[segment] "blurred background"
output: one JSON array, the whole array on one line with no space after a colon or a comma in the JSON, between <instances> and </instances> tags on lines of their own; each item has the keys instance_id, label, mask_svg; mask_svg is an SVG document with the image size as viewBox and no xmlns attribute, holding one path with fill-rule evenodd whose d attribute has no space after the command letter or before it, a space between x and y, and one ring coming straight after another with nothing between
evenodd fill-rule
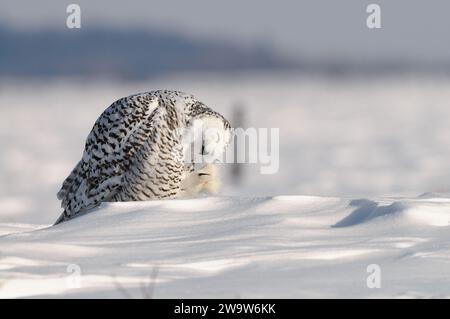
<instances>
[{"instance_id":1,"label":"blurred background","mask_svg":"<svg viewBox=\"0 0 450 319\"><path fill-rule=\"evenodd\" d=\"M240 127L280 128L280 166L277 174L261 176L258 164L223 165L223 195L264 195L295 194L352 197L417 195L427 192L448 192L450 176L450 57L450 1L405 0L287 1L238 0L218 1L197 0L183 1L157 0L115 1L49 1L0 0L0 222L51 224L61 213L55 194L63 180L81 157L85 139L98 115L116 99L135 93L162 88L181 90L192 93ZM371 2L381 6L381 29L368 29L366 8ZM81 28L68 29L66 8L72 2L81 7Z\"/></svg>"}]
</instances>

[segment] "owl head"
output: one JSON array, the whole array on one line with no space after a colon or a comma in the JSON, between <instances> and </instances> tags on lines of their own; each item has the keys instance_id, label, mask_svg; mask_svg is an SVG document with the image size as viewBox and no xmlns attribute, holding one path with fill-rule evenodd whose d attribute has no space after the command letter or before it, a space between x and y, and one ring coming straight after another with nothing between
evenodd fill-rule
<instances>
[{"instance_id":1,"label":"owl head","mask_svg":"<svg viewBox=\"0 0 450 319\"><path fill-rule=\"evenodd\" d=\"M187 162L202 163L213 163L221 160L228 144L230 143L232 136L232 131L230 123L220 114L208 108L204 107L202 112L198 113L188 121L187 125L183 133L183 142L185 153L185 159Z\"/></svg>"},{"instance_id":2,"label":"owl head","mask_svg":"<svg viewBox=\"0 0 450 319\"><path fill-rule=\"evenodd\" d=\"M203 161L207 163L212 163L221 160L226 149L231 140L232 134L232 130L229 122L225 119L219 114L215 114L206 116L201 119L202 125L202 144L201 153L203 157Z\"/></svg>"}]
</instances>

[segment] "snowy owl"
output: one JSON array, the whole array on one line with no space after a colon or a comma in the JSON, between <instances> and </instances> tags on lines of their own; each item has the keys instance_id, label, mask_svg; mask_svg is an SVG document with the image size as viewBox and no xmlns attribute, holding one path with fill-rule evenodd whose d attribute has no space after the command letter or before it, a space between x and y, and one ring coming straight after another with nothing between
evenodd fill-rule
<instances>
[{"instance_id":1,"label":"snowy owl","mask_svg":"<svg viewBox=\"0 0 450 319\"><path fill-rule=\"evenodd\" d=\"M221 114L214 111L198 100L192 95L177 91L159 90L129 96L119 99L106 109L97 120L87 138L82 158L65 180L57 196L64 211L54 224L57 224L85 213L103 202L114 201L134 201L192 196L201 192L214 192L217 184L217 175L213 164L223 153L231 138L231 125ZM202 166L190 159L187 154L192 154L196 149L191 146L199 140L201 144L199 152L202 158L209 156L210 161ZM191 132L194 124L201 127L200 135Z\"/></svg>"}]
</instances>

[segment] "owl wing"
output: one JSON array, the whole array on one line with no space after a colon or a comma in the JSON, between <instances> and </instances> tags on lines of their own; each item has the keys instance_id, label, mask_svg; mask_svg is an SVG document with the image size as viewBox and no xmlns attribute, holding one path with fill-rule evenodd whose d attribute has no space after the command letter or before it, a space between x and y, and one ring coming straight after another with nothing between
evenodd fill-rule
<instances>
[{"instance_id":1,"label":"owl wing","mask_svg":"<svg viewBox=\"0 0 450 319\"><path fill-rule=\"evenodd\" d=\"M118 100L105 110L97 120L87 138L83 157L63 183L62 187L57 196L62 202L61 206L65 209L63 221L81 212L97 206L100 202L105 201L112 197L120 187L122 176L130 165L136 153L146 141L151 133L152 119L159 102L157 97L147 94L139 94L126 97Z\"/></svg>"}]
</instances>

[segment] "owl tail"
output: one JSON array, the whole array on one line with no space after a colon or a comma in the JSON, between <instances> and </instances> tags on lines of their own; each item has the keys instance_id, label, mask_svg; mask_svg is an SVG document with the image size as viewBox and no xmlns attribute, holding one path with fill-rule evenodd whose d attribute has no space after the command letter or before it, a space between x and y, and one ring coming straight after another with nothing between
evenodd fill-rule
<instances>
[{"instance_id":1,"label":"owl tail","mask_svg":"<svg viewBox=\"0 0 450 319\"><path fill-rule=\"evenodd\" d=\"M65 209L64 211L58 218L53 225L54 226L63 222L69 219L68 214Z\"/></svg>"},{"instance_id":2,"label":"owl tail","mask_svg":"<svg viewBox=\"0 0 450 319\"><path fill-rule=\"evenodd\" d=\"M57 194L57 198L61 200L66 197L69 193L73 192L79 185L80 181L80 174L82 170L82 163L81 161L77 163L77 164L68 177L65 179L61 188Z\"/></svg>"}]
</instances>

